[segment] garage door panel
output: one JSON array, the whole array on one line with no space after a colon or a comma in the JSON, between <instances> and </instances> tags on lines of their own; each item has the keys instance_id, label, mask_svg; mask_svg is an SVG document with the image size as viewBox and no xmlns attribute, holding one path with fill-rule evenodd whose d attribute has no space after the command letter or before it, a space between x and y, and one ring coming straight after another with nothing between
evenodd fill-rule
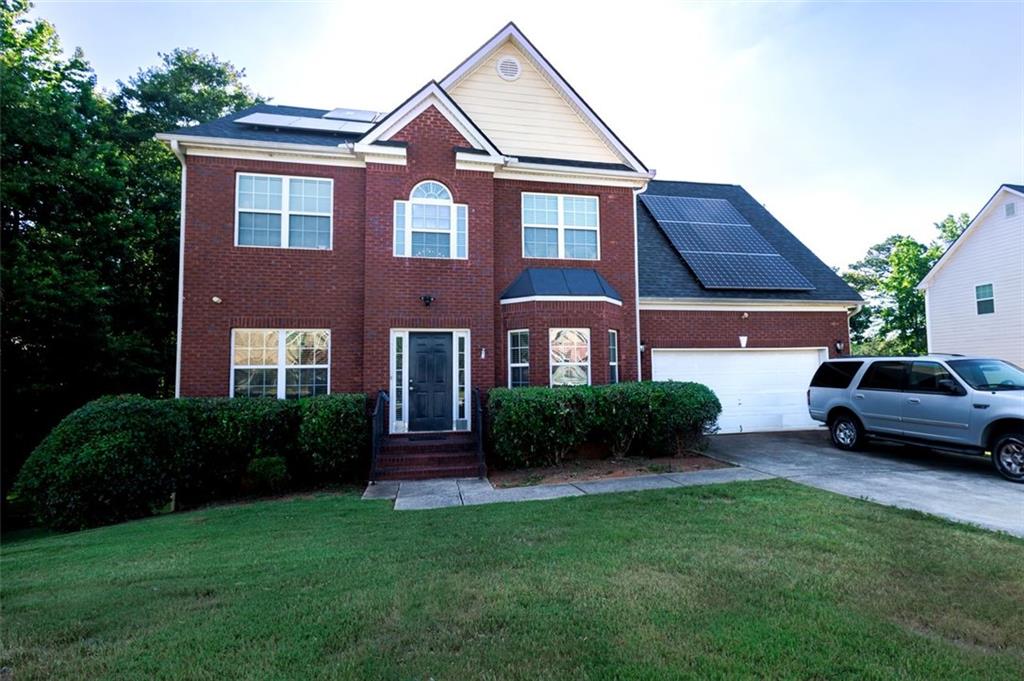
<instances>
[{"instance_id":1,"label":"garage door panel","mask_svg":"<svg viewBox=\"0 0 1024 681\"><path fill-rule=\"evenodd\" d=\"M715 392L724 408L719 420L719 432L748 432L760 430L799 429L819 427L807 414L806 390L813 374L824 357L824 351L812 349L732 350L665 350L655 349L652 354L652 372L654 380L694 381L705 384Z\"/></svg>"}]
</instances>

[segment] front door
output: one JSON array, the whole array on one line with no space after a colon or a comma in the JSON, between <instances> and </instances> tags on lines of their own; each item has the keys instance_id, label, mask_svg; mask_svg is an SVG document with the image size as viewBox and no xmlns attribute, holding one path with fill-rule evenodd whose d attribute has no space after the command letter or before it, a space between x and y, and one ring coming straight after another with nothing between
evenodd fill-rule
<instances>
[{"instance_id":1,"label":"front door","mask_svg":"<svg viewBox=\"0 0 1024 681\"><path fill-rule=\"evenodd\" d=\"M410 348L408 396L410 405L408 426L410 431L432 431L451 430L453 426L452 413L453 400L452 333L419 333L413 332L408 335Z\"/></svg>"}]
</instances>

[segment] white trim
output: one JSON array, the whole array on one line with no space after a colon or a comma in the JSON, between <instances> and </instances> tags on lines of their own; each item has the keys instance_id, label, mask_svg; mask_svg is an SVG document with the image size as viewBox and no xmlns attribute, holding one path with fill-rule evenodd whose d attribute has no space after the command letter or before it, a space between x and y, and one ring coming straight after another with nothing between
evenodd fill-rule
<instances>
[{"instance_id":1,"label":"white trim","mask_svg":"<svg viewBox=\"0 0 1024 681\"><path fill-rule=\"evenodd\" d=\"M225 146L190 146L185 150L188 157L200 157L223 158L312 165L319 165L331 167L344 167L363 168L367 165L362 159L351 157L339 157L331 155L319 155L240 148Z\"/></svg>"},{"instance_id":2,"label":"white trim","mask_svg":"<svg viewBox=\"0 0 1024 681\"><path fill-rule=\"evenodd\" d=\"M615 367L615 383L621 382L621 376L620 371L621 367L620 352L619 333L617 329L608 329L607 332L609 375L611 372L611 366ZM612 345L611 341L614 334L615 341L615 348L616 352L615 361L611 361L611 351Z\"/></svg>"},{"instance_id":3,"label":"white trim","mask_svg":"<svg viewBox=\"0 0 1024 681\"><path fill-rule=\"evenodd\" d=\"M933 351L932 330L930 307L930 301L929 288L924 288L924 298L925 314L926 318L925 322L926 326L926 349L929 354Z\"/></svg>"},{"instance_id":4,"label":"white trim","mask_svg":"<svg viewBox=\"0 0 1024 681\"><path fill-rule=\"evenodd\" d=\"M586 365L587 369L587 385L593 385L592 365L593 353L593 340L590 328L580 327L548 327L548 343L546 347L548 358L548 371L549 387L555 387L553 381L553 369L555 365L552 358L551 345L556 334L560 331L566 331L585 332L587 339L587 344L588 348ZM565 362L558 365L561 366L582 366L584 363L576 362Z\"/></svg>"},{"instance_id":5,"label":"white trim","mask_svg":"<svg viewBox=\"0 0 1024 681\"><path fill-rule=\"evenodd\" d=\"M786 347L757 347L753 348L727 347L667 347L651 348L652 358L654 353L661 352L736 352L755 353L760 352L801 351L813 350L825 353L825 359L829 357L829 348L826 346L788 346Z\"/></svg>"},{"instance_id":6,"label":"white trim","mask_svg":"<svg viewBox=\"0 0 1024 681\"><path fill-rule=\"evenodd\" d=\"M653 175L649 174L639 174L632 171L623 171L542 164L529 164L516 162L497 168L494 174L495 179L507 179L511 180L596 186L626 187L644 189Z\"/></svg>"},{"instance_id":7,"label":"white trim","mask_svg":"<svg viewBox=\"0 0 1024 681\"><path fill-rule=\"evenodd\" d=\"M514 24L510 22L494 36L441 81L441 87L449 91L464 77L473 71L497 49L509 40L535 64L546 78L605 142L624 162L632 167L638 172L648 172L641 161L628 150L552 66L537 50Z\"/></svg>"},{"instance_id":8,"label":"white trim","mask_svg":"<svg viewBox=\"0 0 1024 681\"><path fill-rule=\"evenodd\" d=\"M976 226L984 221L988 214L994 207L997 199L1006 193L1024 198L1024 193L1002 185L985 204L981 210L970 222L963 232L948 248L916 287L919 290L926 289L931 283L937 273L945 264L959 249L969 236L976 230Z\"/></svg>"},{"instance_id":9,"label":"white trim","mask_svg":"<svg viewBox=\"0 0 1024 681\"><path fill-rule=\"evenodd\" d=\"M388 141L419 115L432 106L437 109L460 134L475 148L487 151L489 155L495 158L501 158L501 154L477 127L457 106L443 89L435 82L430 82L402 105L383 119L360 140L358 144L364 145L379 141Z\"/></svg>"},{"instance_id":10,"label":"white trim","mask_svg":"<svg viewBox=\"0 0 1024 681\"><path fill-rule=\"evenodd\" d=\"M596 195L584 195L521 191L520 196L521 255L522 259L555 260L571 260L591 262L597 262L601 260L600 197ZM557 223L553 225L526 223L525 218L525 200L526 196L554 197L556 201L556 211ZM565 256L565 231L569 230L590 231L596 232L596 258L573 258ZM556 233L557 256L531 256L526 253L525 232L526 228L539 229L554 229ZM592 199L595 204L595 213L596 223L594 227L565 225L565 198L582 199Z\"/></svg>"},{"instance_id":11,"label":"white trim","mask_svg":"<svg viewBox=\"0 0 1024 681\"><path fill-rule=\"evenodd\" d=\"M536 295L530 296L504 299L500 300L500 304L503 305L532 302L604 302L619 306L622 306L622 302L606 296L582 296L560 295Z\"/></svg>"},{"instance_id":12,"label":"white trim","mask_svg":"<svg viewBox=\"0 0 1024 681\"><path fill-rule=\"evenodd\" d=\"M995 292L994 283L990 280L974 284L974 302L975 316L979 316L992 314L992 315L996 314L995 297ZM991 313L982 313L978 311L978 303L989 300L991 300L993 309ZM978 288L982 286L990 286L992 293L990 297L984 298L978 298ZM926 312L926 319L927 317L927 310Z\"/></svg>"},{"instance_id":13,"label":"white trim","mask_svg":"<svg viewBox=\"0 0 1024 681\"><path fill-rule=\"evenodd\" d=\"M333 251L334 209L335 194L333 178L249 172L237 171L235 175L234 204L234 246L239 248L282 249L321 251ZM277 210L269 209L241 209L238 204L239 184L242 176L251 177L262 177L282 179L282 187L281 208ZM252 213L278 214L280 218L280 245L276 246L269 245L239 244L239 215L242 211ZM314 212L294 212L290 210L290 184L292 180L324 181L329 183L331 211L327 214ZM300 246L293 246L289 244L290 232L289 219L292 215L329 218L329 243L327 248Z\"/></svg>"},{"instance_id":14,"label":"white trim","mask_svg":"<svg viewBox=\"0 0 1024 681\"><path fill-rule=\"evenodd\" d=\"M172 152L181 164L181 186L180 209L179 244L178 297L177 304L176 341L175 372L175 398L181 397L181 369L184 289L185 254L186 207L187 185L187 168L186 159L181 150L178 140L170 140L170 147Z\"/></svg>"},{"instance_id":15,"label":"white trim","mask_svg":"<svg viewBox=\"0 0 1024 681\"><path fill-rule=\"evenodd\" d=\"M162 141L176 141L188 147L199 146L207 146L223 148L257 149L267 151L279 150L301 152L321 156L338 156L355 158L350 143L342 143L334 146L278 142L270 141L191 135L178 135L171 133L156 133L155 138Z\"/></svg>"},{"instance_id":16,"label":"white trim","mask_svg":"<svg viewBox=\"0 0 1024 681\"><path fill-rule=\"evenodd\" d=\"M277 371L277 399L286 399L287 382L286 373L288 369L325 369L327 373L326 395L331 393L331 376L332 334L329 328L291 328L245 327L233 327L229 330L230 336L229 379L228 398L235 398L234 391L234 373L236 369L273 369ZM235 365L235 331L272 331L278 334L277 339L277 363L273 365ZM327 336L327 364L304 365L300 364L287 364L286 356L287 334L296 332L325 332Z\"/></svg>"},{"instance_id":17,"label":"white trim","mask_svg":"<svg viewBox=\"0 0 1024 681\"><path fill-rule=\"evenodd\" d=\"M451 335L452 345L452 422L450 432L470 432L472 428L472 364L473 356L470 330L465 328L390 328L389 333L389 404L389 434L428 431L409 431L408 427L410 403L408 399L408 391L403 389L403 418L399 421L396 416L396 371L395 362L396 338L403 337L403 359L402 366L403 380L407 382L409 378L409 360L411 352L409 341L409 333L442 333ZM458 337L465 337L465 429L456 429L458 418Z\"/></svg>"},{"instance_id":18,"label":"white trim","mask_svg":"<svg viewBox=\"0 0 1024 681\"><path fill-rule=\"evenodd\" d=\"M762 312L848 312L851 307L860 307L864 303L857 301L834 302L822 301L757 301L729 300L721 302L690 299L641 298L637 309L648 311L697 311Z\"/></svg>"},{"instance_id":19,"label":"white trim","mask_svg":"<svg viewBox=\"0 0 1024 681\"><path fill-rule=\"evenodd\" d=\"M508 329L506 339L507 387L512 388L512 368L526 368L529 376L530 331L527 327L517 329ZM511 358L512 354L512 333L527 333L527 363L513 363ZM527 385L531 385L528 380Z\"/></svg>"}]
</instances>

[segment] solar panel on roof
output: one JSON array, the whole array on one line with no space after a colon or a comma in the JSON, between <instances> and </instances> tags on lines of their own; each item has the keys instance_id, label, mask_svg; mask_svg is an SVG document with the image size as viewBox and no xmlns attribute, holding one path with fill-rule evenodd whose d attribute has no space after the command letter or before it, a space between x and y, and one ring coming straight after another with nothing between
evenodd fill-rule
<instances>
[{"instance_id":1,"label":"solar panel on roof","mask_svg":"<svg viewBox=\"0 0 1024 681\"><path fill-rule=\"evenodd\" d=\"M336 108L323 115L323 118L365 122L374 122L382 115L380 112L343 108Z\"/></svg>"},{"instance_id":2,"label":"solar panel on roof","mask_svg":"<svg viewBox=\"0 0 1024 681\"><path fill-rule=\"evenodd\" d=\"M815 287L774 249L727 200L687 197L641 195L640 198L669 240L705 288L714 289L811 290Z\"/></svg>"},{"instance_id":3,"label":"solar panel on roof","mask_svg":"<svg viewBox=\"0 0 1024 681\"><path fill-rule=\"evenodd\" d=\"M359 134L365 133L372 127L372 123L350 121L321 118L311 118L277 114L255 113L238 118L234 122L238 124L290 129Z\"/></svg>"}]
</instances>

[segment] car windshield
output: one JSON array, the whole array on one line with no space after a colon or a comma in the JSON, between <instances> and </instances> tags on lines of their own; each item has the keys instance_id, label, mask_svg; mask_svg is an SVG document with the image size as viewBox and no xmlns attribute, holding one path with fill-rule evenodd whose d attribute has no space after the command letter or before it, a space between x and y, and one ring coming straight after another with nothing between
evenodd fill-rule
<instances>
[{"instance_id":1,"label":"car windshield","mask_svg":"<svg viewBox=\"0 0 1024 681\"><path fill-rule=\"evenodd\" d=\"M1019 367L1001 360L978 359L948 360L949 366L962 378L974 388L981 390L1024 390L1024 372Z\"/></svg>"}]
</instances>

